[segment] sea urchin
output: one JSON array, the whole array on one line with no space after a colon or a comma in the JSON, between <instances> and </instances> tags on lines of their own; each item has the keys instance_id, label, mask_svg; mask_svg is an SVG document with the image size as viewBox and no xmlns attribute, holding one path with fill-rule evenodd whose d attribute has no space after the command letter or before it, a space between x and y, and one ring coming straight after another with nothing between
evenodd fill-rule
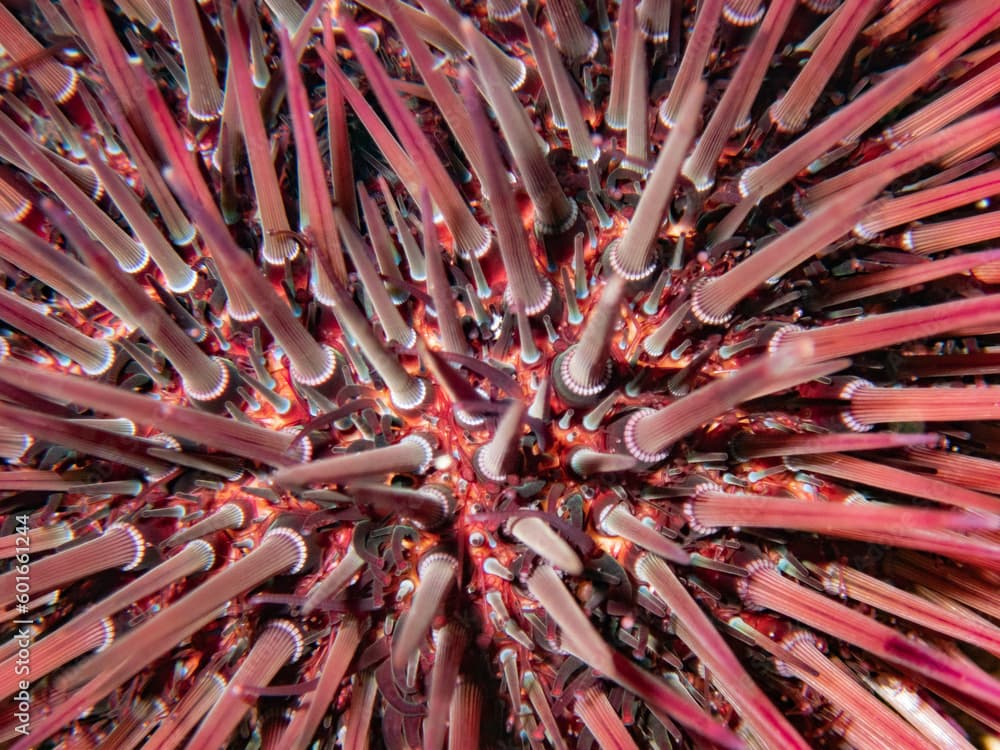
<instances>
[{"instance_id":1,"label":"sea urchin","mask_svg":"<svg viewBox=\"0 0 1000 750\"><path fill-rule=\"evenodd\" d=\"M1000 140L1000 9L995 0L603 0L298 2L294 0L17 0L0 5L0 194L2 534L1 740L14 748L504 748L970 748L1000 733L1000 628L999 417L1000 251L985 245L1000 234L995 146Z\"/></svg>"}]
</instances>

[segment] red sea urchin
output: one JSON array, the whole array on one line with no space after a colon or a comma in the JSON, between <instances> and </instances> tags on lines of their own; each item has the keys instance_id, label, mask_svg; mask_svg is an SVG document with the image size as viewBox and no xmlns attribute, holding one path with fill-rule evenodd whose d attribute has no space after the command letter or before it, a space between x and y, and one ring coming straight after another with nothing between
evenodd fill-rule
<instances>
[{"instance_id":1,"label":"red sea urchin","mask_svg":"<svg viewBox=\"0 0 1000 750\"><path fill-rule=\"evenodd\" d=\"M1000 139L1000 9L993 0L718 0L461 4L360 0L359 6L216 0L41 1L0 6L0 46L6 51L0 117L3 360L0 378L4 558L1 737L14 747L279 748L702 747L972 748L1000 730L1000 683L989 673L1000 653L1000 492L996 483L1000 309L1000 251L981 247L1000 233L989 198L1000 190L992 149Z\"/></svg>"}]
</instances>

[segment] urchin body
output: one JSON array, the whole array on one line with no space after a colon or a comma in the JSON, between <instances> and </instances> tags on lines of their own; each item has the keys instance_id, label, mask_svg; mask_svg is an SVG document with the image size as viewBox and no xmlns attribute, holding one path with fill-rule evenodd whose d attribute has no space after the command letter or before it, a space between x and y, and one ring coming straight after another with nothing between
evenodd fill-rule
<instances>
[{"instance_id":1,"label":"urchin body","mask_svg":"<svg viewBox=\"0 0 1000 750\"><path fill-rule=\"evenodd\" d=\"M0 239L9 288L0 298L6 330L0 374L7 555L16 565L0 578L8 619L31 621L30 718L8 717L0 731L16 748L48 742L153 747L453 747L833 746L965 747L996 728L1000 684L979 666L1000 652L991 588L1000 569L993 459L999 302L991 292L1000 252L980 247L1000 233L990 207L1000 71L992 47L1000 14L987 0L948 4L704 0L697 8L651 0L602 6L372 2L334 8L154 0L112 8L79 0L0 15L0 42L10 58L0 123L4 217ZM18 578L25 546L32 590Z\"/></svg>"}]
</instances>

